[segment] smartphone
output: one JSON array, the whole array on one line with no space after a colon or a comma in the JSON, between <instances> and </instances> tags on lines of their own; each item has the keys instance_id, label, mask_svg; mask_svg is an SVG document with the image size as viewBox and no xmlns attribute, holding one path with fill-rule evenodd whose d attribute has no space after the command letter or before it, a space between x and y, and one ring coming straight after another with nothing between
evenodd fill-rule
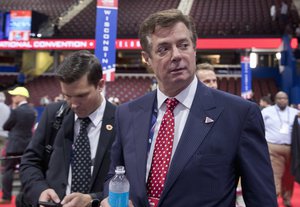
<instances>
[{"instance_id":1,"label":"smartphone","mask_svg":"<svg viewBox=\"0 0 300 207\"><path fill-rule=\"evenodd\" d=\"M59 203L56 203L52 201L39 201L39 205L41 205L47 207L61 207L63 206Z\"/></svg>"}]
</instances>

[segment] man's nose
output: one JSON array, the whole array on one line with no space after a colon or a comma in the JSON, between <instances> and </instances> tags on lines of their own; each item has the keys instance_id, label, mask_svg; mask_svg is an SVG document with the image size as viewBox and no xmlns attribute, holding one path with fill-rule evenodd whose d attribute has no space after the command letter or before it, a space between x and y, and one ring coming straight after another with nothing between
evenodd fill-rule
<instances>
[{"instance_id":1,"label":"man's nose","mask_svg":"<svg viewBox=\"0 0 300 207\"><path fill-rule=\"evenodd\" d=\"M177 47L173 47L172 52L172 61L175 61L180 60L181 56L181 52L180 51Z\"/></svg>"}]
</instances>

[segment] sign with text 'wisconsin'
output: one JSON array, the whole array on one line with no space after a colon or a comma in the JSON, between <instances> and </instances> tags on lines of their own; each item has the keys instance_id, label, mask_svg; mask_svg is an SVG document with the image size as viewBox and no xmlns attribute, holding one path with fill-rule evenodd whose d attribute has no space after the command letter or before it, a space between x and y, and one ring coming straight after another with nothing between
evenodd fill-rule
<instances>
[{"instance_id":1,"label":"sign with text 'wisconsin'","mask_svg":"<svg viewBox=\"0 0 300 207\"><path fill-rule=\"evenodd\" d=\"M97 0L97 5L96 28L96 43L95 54L100 61L102 65L103 69L103 76L104 80L109 81L114 81L116 63L115 65L116 53L115 43L117 32L117 20L118 4L118 0Z\"/></svg>"},{"instance_id":2,"label":"sign with text 'wisconsin'","mask_svg":"<svg viewBox=\"0 0 300 207\"><path fill-rule=\"evenodd\" d=\"M246 99L251 99L253 94L252 89L252 72L250 66L250 58L247 56L242 56L241 59L241 96Z\"/></svg>"}]
</instances>

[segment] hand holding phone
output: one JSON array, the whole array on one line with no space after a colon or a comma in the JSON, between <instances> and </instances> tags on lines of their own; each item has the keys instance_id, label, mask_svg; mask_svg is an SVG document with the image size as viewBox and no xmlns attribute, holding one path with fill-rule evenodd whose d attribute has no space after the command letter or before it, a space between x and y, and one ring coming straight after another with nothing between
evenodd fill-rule
<instances>
[{"instance_id":1,"label":"hand holding phone","mask_svg":"<svg viewBox=\"0 0 300 207\"><path fill-rule=\"evenodd\" d=\"M41 205L47 207L61 207L63 206L59 203L56 203L52 201L39 201L39 205Z\"/></svg>"}]
</instances>

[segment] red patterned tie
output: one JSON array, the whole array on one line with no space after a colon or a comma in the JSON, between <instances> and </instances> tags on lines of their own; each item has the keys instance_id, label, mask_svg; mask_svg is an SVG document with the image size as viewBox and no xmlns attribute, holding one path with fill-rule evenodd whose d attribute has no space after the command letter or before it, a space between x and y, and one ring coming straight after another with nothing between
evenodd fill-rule
<instances>
[{"instance_id":1,"label":"red patterned tie","mask_svg":"<svg viewBox=\"0 0 300 207\"><path fill-rule=\"evenodd\" d=\"M174 116L173 111L179 102L174 98L168 98L166 101L167 109L163 117L156 140L154 150L152 162L151 167L149 174L147 185L148 194L151 207L152 206L157 206L154 204L151 205L152 200L149 197L159 200L161 194L163 190L164 186L165 179L168 171L169 165L171 158L173 144L174 136Z\"/></svg>"}]
</instances>

